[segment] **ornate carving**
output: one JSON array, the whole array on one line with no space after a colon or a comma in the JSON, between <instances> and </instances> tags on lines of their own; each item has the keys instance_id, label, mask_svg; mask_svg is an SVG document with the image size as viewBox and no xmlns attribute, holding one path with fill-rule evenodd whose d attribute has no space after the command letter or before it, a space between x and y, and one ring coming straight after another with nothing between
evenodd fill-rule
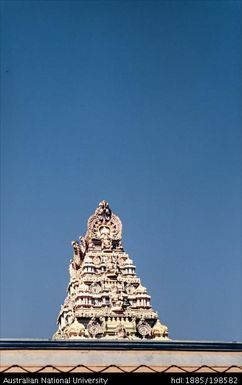
<instances>
[{"instance_id":1,"label":"ornate carving","mask_svg":"<svg viewBox=\"0 0 242 385\"><path fill-rule=\"evenodd\" d=\"M110 207L109 209L109 205L107 201L104 200L100 202L98 207L95 212L96 216L98 217L101 222L104 221L106 222L110 220L111 218L112 213Z\"/></svg>"},{"instance_id":2,"label":"ornate carving","mask_svg":"<svg viewBox=\"0 0 242 385\"><path fill-rule=\"evenodd\" d=\"M121 322L120 324L117 328L115 334L115 335L117 338L118 339L125 339L129 337L129 334L125 328L122 324Z\"/></svg>"},{"instance_id":3,"label":"ornate carving","mask_svg":"<svg viewBox=\"0 0 242 385\"><path fill-rule=\"evenodd\" d=\"M82 263L84 259L85 254L87 249L87 246L85 238L81 237L80 238L80 243L77 242L79 241L72 241L73 251L73 258L71 262L72 266L73 269L76 270L80 269Z\"/></svg>"},{"instance_id":4,"label":"ornate carving","mask_svg":"<svg viewBox=\"0 0 242 385\"><path fill-rule=\"evenodd\" d=\"M99 265L101 262L101 258L99 256L95 256L93 259L93 263L96 265Z\"/></svg>"},{"instance_id":5,"label":"ornate carving","mask_svg":"<svg viewBox=\"0 0 242 385\"><path fill-rule=\"evenodd\" d=\"M152 330L152 335L154 338L158 338L167 337L168 335L168 330L167 326L161 324L159 320L158 320Z\"/></svg>"},{"instance_id":6,"label":"ornate carving","mask_svg":"<svg viewBox=\"0 0 242 385\"><path fill-rule=\"evenodd\" d=\"M96 321L94 317L93 317L88 324L87 328L88 332L91 336L95 338L97 335L103 332L101 325Z\"/></svg>"},{"instance_id":7,"label":"ornate carving","mask_svg":"<svg viewBox=\"0 0 242 385\"><path fill-rule=\"evenodd\" d=\"M122 225L120 220L111 210L107 202L103 200L88 221L88 228L85 237L80 237L79 241L72 241L73 257L70 263L70 282L66 299L58 317L58 329L53 338L60 339L78 338L127 339L167 339L168 333L167 327L161 324L156 313L150 305L150 298L145 287L141 285L140 279L136 276L134 263L122 249Z\"/></svg>"},{"instance_id":8,"label":"ornate carving","mask_svg":"<svg viewBox=\"0 0 242 385\"><path fill-rule=\"evenodd\" d=\"M138 332L144 337L150 336L151 334L151 328L149 324L143 319L141 319L138 324L137 327Z\"/></svg>"},{"instance_id":9,"label":"ornate carving","mask_svg":"<svg viewBox=\"0 0 242 385\"><path fill-rule=\"evenodd\" d=\"M90 217L88 221L88 228L86 236L90 249L96 249L109 250L118 248L121 249L122 247L121 243L122 231L122 225L120 219L113 213L109 207L108 202L102 201L97 209L96 208L95 214Z\"/></svg>"},{"instance_id":10,"label":"ornate carving","mask_svg":"<svg viewBox=\"0 0 242 385\"><path fill-rule=\"evenodd\" d=\"M96 294L101 292L101 286L95 282L96 283L92 283L90 286L90 292Z\"/></svg>"},{"instance_id":11,"label":"ornate carving","mask_svg":"<svg viewBox=\"0 0 242 385\"><path fill-rule=\"evenodd\" d=\"M135 290L135 287L133 285L129 283L129 284L126 285L126 292L129 294L133 294Z\"/></svg>"},{"instance_id":12,"label":"ornate carving","mask_svg":"<svg viewBox=\"0 0 242 385\"><path fill-rule=\"evenodd\" d=\"M83 324L78 322L76 318L71 325L66 328L66 334L69 338L74 337L84 337L85 333L85 328Z\"/></svg>"}]
</instances>

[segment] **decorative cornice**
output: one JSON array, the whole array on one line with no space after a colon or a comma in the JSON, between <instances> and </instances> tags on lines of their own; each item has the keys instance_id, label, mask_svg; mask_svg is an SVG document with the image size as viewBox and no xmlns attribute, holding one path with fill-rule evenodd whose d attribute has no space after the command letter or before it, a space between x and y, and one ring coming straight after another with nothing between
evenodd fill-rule
<instances>
[{"instance_id":1,"label":"decorative cornice","mask_svg":"<svg viewBox=\"0 0 242 385\"><path fill-rule=\"evenodd\" d=\"M26 339L16 340L8 339L2 339L0 342L0 349L5 350L29 350L33 349L44 350L53 350L51 349L63 350L67 349L74 350L152 350L175 351L205 351L212 352L210 351L219 352L242 352L242 342L219 342L185 341L142 341L113 341L93 340L95 339L82 341L76 340L48 340L38 339L34 340Z\"/></svg>"}]
</instances>

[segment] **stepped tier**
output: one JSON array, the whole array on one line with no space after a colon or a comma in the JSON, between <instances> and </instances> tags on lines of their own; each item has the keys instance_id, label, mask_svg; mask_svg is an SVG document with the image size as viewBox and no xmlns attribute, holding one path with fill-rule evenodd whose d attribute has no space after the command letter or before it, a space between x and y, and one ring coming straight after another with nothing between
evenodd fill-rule
<instances>
[{"instance_id":1,"label":"stepped tier","mask_svg":"<svg viewBox=\"0 0 242 385\"><path fill-rule=\"evenodd\" d=\"M87 233L77 241L72 241L73 255L69 268L70 276L67 296L57 319L58 329L52 338L57 339L88 339L92 338L109 339L142 340L168 340L168 330L166 326L161 324L157 314L153 309L150 302L151 299L146 288L142 286L140 279L136 276L136 268L132 260L123 249L122 242L122 224L118 216L113 213L106 201L101 201L93 216L88 219Z\"/></svg>"}]
</instances>

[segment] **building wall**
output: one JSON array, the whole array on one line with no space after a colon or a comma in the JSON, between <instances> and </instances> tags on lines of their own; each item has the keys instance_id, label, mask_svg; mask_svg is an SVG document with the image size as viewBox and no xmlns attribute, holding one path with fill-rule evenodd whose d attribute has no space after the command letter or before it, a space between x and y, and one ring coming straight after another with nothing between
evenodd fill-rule
<instances>
[{"instance_id":1,"label":"building wall","mask_svg":"<svg viewBox=\"0 0 242 385\"><path fill-rule=\"evenodd\" d=\"M96 341L87 342L75 341L35 341L1 341L0 345L1 351L1 372L101 372L110 371L115 372L119 371L128 372L137 371L145 372L149 371L166 372L174 371L189 372L242 372L242 344L238 343L217 343L187 342L167 342L163 343L145 342L141 343L125 342L118 342L110 341L105 343Z\"/></svg>"}]
</instances>

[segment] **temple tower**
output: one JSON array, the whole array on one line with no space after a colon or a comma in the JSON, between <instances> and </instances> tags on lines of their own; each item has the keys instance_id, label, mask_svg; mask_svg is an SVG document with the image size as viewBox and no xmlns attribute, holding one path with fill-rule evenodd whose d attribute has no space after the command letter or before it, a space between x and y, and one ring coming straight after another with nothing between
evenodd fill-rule
<instances>
[{"instance_id":1,"label":"temple tower","mask_svg":"<svg viewBox=\"0 0 242 385\"><path fill-rule=\"evenodd\" d=\"M73 250L73 257L70 263L70 281L66 298L57 319L58 329L52 338L57 339L84 339L98 338L102 339L151 340L168 340L168 330L166 326L161 324L157 314L150 305L151 299L135 272L135 265L123 248L122 243L122 224L118 216L113 213L106 201L102 201L92 216L88 220L86 235L72 242Z\"/></svg>"}]
</instances>

